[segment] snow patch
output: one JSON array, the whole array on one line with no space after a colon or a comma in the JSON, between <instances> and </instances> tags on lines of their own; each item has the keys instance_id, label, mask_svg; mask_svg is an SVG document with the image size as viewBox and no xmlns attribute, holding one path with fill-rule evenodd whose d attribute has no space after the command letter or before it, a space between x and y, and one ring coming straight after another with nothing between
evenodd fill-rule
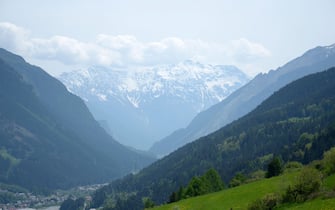
<instances>
[{"instance_id":1,"label":"snow patch","mask_svg":"<svg viewBox=\"0 0 335 210\"><path fill-rule=\"evenodd\" d=\"M186 61L178 64L160 65L148 67L135 68L119 70L96 67L80 71L75 71L62 75L60 78L71 92L85 98L92 100L92 97L101 102L108 101L114 99L120 103L125 105L127 104L137 108L144 104L149 105L158 98L163 97L167 99L177 100L181 103L187 103L192 104L192 107L196 107L197 111L202 111L212 105L221 101L233 91L238 88L249 80L245 74L235 67L230 66L201 64L193 61Z\"/></svg>"},{"instance_id":2,"label":"snow patch","mask_svg":"<svg viewBox=\"0 0 335 210\"><path fill-rule=\"evenodd\" d=\"M107 96L103 94L99 93L98 92L97 96L100 102L101 101L107 101Z\"/></svg>"},{"instance_id":3,"label":"snow patch","mask_svg":"<svg viewBox=\"0 0 335 210\"><path fill-rule=\"evenodd\" d=\"M137 82L132 78L126 78L123 82L122 88L128 91L129 92L136 91L140 90L139 89Z\"/></svg>"},{"instance_id":4,"label":"snow patch","mask_svg":"<svg viewBox=\"0 0 335 210\"><path fill-rule=\"evenodd\" d=\"M138 97L132 97L128 95L127 94L127 98L132 105L136 108L139 108L140 100L140 98Z\"/></svg>"}]
</instances>

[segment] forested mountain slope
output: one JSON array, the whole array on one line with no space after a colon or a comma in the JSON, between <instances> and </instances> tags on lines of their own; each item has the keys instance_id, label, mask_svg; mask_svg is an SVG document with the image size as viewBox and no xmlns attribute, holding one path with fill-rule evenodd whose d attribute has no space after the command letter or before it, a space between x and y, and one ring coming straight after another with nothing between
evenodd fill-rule
<instances>
[{"instance_id":1,"label":"forested mountain slope","mask_svg":"<svg viewBox=\"0 0 335 210\"><path fill-rule=\"evenodd\" d=\"M142 206L141 202L143 197L150 197L157 204L166 202L170 194L181 186L185 186L193 176L202 174L210 168L215 168L227 183L237 172L248 173L265 167L275 154L281 156L284 161L296 160L305 163L321 157L324 151L335 145L335 67L326 71L308 76L293 82L276 92L250 113L213 133L188 144L146 168L136 175L130 175L107 186L96 192L91 206L95 207L108 204L110 199L116 200L115 209L127 207L141 210Z\"/></svg>"},{"instance_id":2,"label":"forested mountain slope","mask_svg":"<svg viewBox=\"0 0 335 210\"><path fill-rule=\"evenodd\" d=\"M0 139L0 182L18 185L31 189L41 190L42 189L49 190L57 188L67 188L77 185L106 182L137 170L153 161L153 159L132 151L117 142L104 131L94 119L83 102L80 98L68 92L62 84L39 68L26 63L24 59L5 50L0 49Z\"/></svg>"},{"instance_id":3,"label":"forested mountain slope","mask_svg":"<svg viewBox=\"0 0 335 210\"><path fill-rule=\"evenodd\" d=\"M309 74L318 72L329 68L335 66L335 44L331 45L332 46L317 47L308 51L301 56L291 61L275 70L265 74L259 74L247 84L233 93L221 102L198 114L186 128L178 130L155 144L151 149L152 152L159 155L165 155L171 152L185 144L219 129L229 123L245 115L254 109L263 101L282 87L293 81Z\"/></svg>"}]
</instances>

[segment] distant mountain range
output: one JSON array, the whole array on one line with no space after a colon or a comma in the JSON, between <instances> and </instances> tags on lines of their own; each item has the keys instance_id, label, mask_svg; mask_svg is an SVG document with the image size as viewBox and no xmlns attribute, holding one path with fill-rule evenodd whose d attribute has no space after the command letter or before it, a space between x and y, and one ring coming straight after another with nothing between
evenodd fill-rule
<instances>
[{"instance_id":1,"label":"distant mountain range","mask_svg":"<svg viewBox=\"0 0 335 210\"><path fill-rule=\"evenodd\" d=\"M180 186L186 186L192 177L204 174L208 169L215 168L227 184L237 172L248 176L253 172L265 169L275 155L280 156L285 163L289 161L296 161L307 163L321 158L323 153L335 145L335 67L325 71L306 76L287 85L274 93L250 113L209 135L201 138L182 147L147 167L135 175L129 175L102 188L94 194L91 208L96 208L100 206L105 206L109 209L143 209L142 198L149 198L158 205L167 202L171 193L178 190ZM314 61L323 57L312 57ZM315 65L315 71L322 71ZM114 202L114 207L107 205ZM264 79L263 83L271 82ZM301 67L300 71L305 70Z\"/></svg>"},{"instance_id":2,"label":"distant mountain range","mask_svg":"<svg viewBox=\"0 0 335 210\"><path fill-rule=\"evenodd\" d=\"M196 114L223 100L223 99L243 85L249 80L245 74L234 66L210 65L203 64L189 60L173 65L163 65L152 67L145 67L133 69L108 69L100 67L94 67L86 69L62 74L59 78L67 87L71 92L83 98L93 114L113 136L124 144L140 149L147 149L156 141L166 136L174 130L185 127Z\"/></svg>"},{"instance_id":3,"label":"distant mountain range","mask_svg":"<svg viewBox=\"0 0 335 210\"><path fill-rule=\"evenodd\" d=\"M150 150L152 152L160 156L166 155L189 142L190 142L200 137L205 136L217 130L227 124L245 115L255 108L263 101L277 90L289 83L306 75L324 70L325 69L335 66L335 43L334 45L323 47L317 47L308 51L301 56L280 67L276 70L272 70L268 73L258 75L243 87L239 89L219 103L200 113L196 116L186 128L177 130L153 145Z\"/></svg>"},{"instance_id":4,"label":"distant mountain range","mask_svg":"<svg viewBox=\"0 0 335 210\"><path fill-rule=\"evenodd\" d=\"M81 185L107 182L131 172L135 172L152 162L153 158L127 148L111 138L93 117L82 100L68 91L62 83L49 75L40 68L29 64L21 57L0 48L0 183L18 185L25 188L39 192Z\"/></svg>"}]
</instances>

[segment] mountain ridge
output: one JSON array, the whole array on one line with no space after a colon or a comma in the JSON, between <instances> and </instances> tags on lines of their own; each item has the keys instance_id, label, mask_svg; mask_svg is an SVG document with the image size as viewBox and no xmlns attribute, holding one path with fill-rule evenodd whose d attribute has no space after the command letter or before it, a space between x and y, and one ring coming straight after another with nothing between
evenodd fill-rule
<instances>
[{"instance_id":1,"label":"mountain ridge","mask_svg":"<svg viewBox=\"0 0 335 210\"><path fill-rule=\"evenodd\" d=\"M40 68L26 63L24 59L3 49L0 49L0 72L1 76L0 107L0 159L1 163L0 182L19 185L32 190L52 190L58 188L67 188L81 184L92 184L106 182L137 170L152 162L153 158L130 150L116 141L103 130L95 120L83 102L80 98L68 92L63 84L49 75Z\"/></svg>"},{"instance_id":2,"label":"mountain ridge","mask_svg":"<svg viewBox=\"0 0 335 210\"><path fill-rule=\"evenodd\" d=\"M335 44L329 46L321 47L320 46L309 50L302 55L294 59L276 70L272 70L265 74L261 73L245 85L234 92L225 99L206 110L197 114L186 128L177 130L154 144L149 150L159 156L163 156L171 152L179 147L200 137L205 136L216 130L248 113L273 93L285 85L308 74L317 72L321 69L326 69L335 66Z\"/></svg>"},{"instance_id":3,"label":"mountain ridge","mask_svg":"<svg viewBox=\"0 0 335 210\"><path fill-rule=\"evenodd\" d=\"M130 175L120 180L115 181L94 193L92 207L98 207L102 205L101 200L107 204L111 195L115 200L120 194L122 202L116 201L116 209L121 206L129 206L135 209L140 209L141 199L149 196L157 205L166 202L169 196L181 186L185 186L192 177L205 173L208 169L213 168L217 170L226 183L237 173L247 174L251 172L264 169L275 155L280 156L284 162L295 161L306 163L321 158L324 152L335 145L334 137L335 133L335 94L335 67L327 70L309 75L290 83L274 93L255 109L246 115L211 134L203 137L180 148L159 160L135 175ZM124 193L133 194L126 201L122 200Z\"/></svg>"},{"instance_id":4,"label":"mountain ridge","mask_svg":"<svg viewBox=\"0 0 335 210\"><path fill-rule=\"evenodd\" d=\"M126 69L110 69L99 67L92 67L88 69L74 72L64 73L59 77L69 90L83 98L90 109L97 119L108 122L112 135L127 145L137 148L146 149L155 141L165 136L175 129L186 126L193 117L200 111L220 101L250 79L245 74L234 66L230 66L203 64L189 60L177 64L163 65L148 67L142 67ZM128 132L130 128L132 132Z\"/></svg>"}]
</instances>

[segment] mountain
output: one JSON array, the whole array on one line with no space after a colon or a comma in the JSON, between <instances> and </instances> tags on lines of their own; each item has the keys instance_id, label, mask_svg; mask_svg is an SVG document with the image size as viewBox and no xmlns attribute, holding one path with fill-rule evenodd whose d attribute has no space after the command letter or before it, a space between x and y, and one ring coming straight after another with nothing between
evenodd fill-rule
<instances>
[{"instance_id":1,"label":"mountain","mask_svg":"<svg viewBox=\"0 0 335 210\"><path fill-rule=\"evenodd\" d=\"M108 199L113 199L116 210L121 206L128 206L128 209L142 209L141 201L145 197L149 197L157 204L161 204L167 201L172 192L177 191L180 186L186 186L193 176L204 174L208 169L213 168L217 170L226 183L238 172L245 174L264 169L274 156L280 156L284 162L293 161L298 161L305 163L321 158L324 151L328 150L335 145L335 67L326 71L309 75L291 83L277 91L250 113L213 133L188 144L157 161L137 174L128 176L120 180L115 181L97 191L93 197L92 207L97 207L112 202Z\"/></svg>"},{"instance_id":2,"label":"mountain","mask_svg":"<svg viewBox=\"0 0 335 210\"><path fill-rule=\"evenodd\" d=\"M140 149L147 149L156 141L164 137L173 131L177 129L185 127L196 114L214 104L218 103L231 93L243 85L248 81L248 77L242 72L234 66L206 65L188 60L178 64L172 65L164 65L131 69L108 69L100 67L93 67L86 70L75 71L67 73L63 73L59 78L67 87L73 93L83 98L97 120L102 121L105 128L111 132L112 136L124 144Z\"/></svg>"},{"instance_id":3,"label":"mountain","mask_svg":"<svg viewBox=\"0 0 335 210\"><path fill-rule=\"evenodd\" d=\"M49 75L40 68L26 63L24 59L5 50L0 48L0 169L0 182L22 186L28 189L37 191L64 188L80 185L106 182L137 170L152 162L153 158L135 152L122 145L109 136L93 117L81 99L67 91L63 84Z\"/></svg>"},{"instance_id":4,"label":"mountain","mask_svg":"<svg viewBox=\"0 0 335 210\"><path fill-rule=\"evenodd\" d=\"M247 84L230 95L226 99L204 111L198 114L185 129L181 129L177 130L153 145L150 149L150 151L160 156L166 155L189 142L215 131L227 124L243 116L258 106L259 104L276 91L287 84L306 75L313 73L335 66L335 44L327 47L317 47L308 51L301 56L280 67L276 71L272 70L268 73L258 75Z\"/></svg>"}]
</instances>

